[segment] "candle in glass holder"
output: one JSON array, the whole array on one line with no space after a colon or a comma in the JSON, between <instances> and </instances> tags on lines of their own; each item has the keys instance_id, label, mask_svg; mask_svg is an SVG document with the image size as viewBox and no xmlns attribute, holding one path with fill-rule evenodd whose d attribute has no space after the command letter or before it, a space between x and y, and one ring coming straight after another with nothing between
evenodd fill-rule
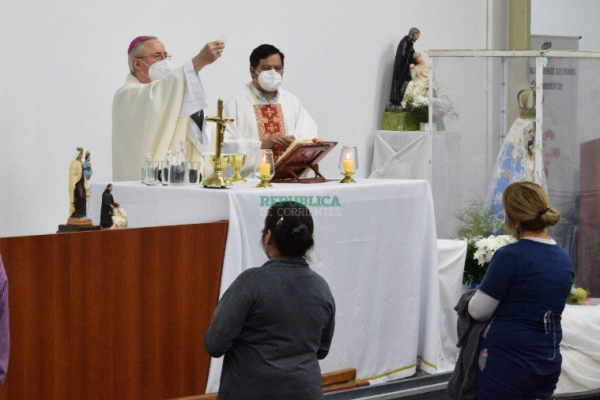
<instances>
[{"instance_id":1,"label":"candle in glass holder","mask_svg":"<svg viewBox=\"0 0 600 400\"><path fill-rule=\"evenodd\" d=\"M354 164L353 160L349 159L347 159L343 161L343 168L344 172L348 173L350 172L354 172Z\"/></svg>"},{"instance_id":2,"label":"candle in glass holder","mask_svg":"<svg viewBox=\"0 0 600 400\"><path fill-rule=\"evenodd\" d=\"M259 167L259 174L262 176L269 176L271 172L271 167L269 163L261 163Z\"/></svg>"}]
</instances>

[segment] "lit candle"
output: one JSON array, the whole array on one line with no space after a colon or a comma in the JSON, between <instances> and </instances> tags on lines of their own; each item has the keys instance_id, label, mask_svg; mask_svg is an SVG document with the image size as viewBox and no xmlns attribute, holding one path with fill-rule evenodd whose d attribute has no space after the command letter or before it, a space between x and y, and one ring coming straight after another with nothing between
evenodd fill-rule
<instances>
[{"instance_id":1,"label":"lit candle","mask_svg":"<svg viewBox=\"0 0 600 400\"><path fill-rule=\"evenodd\" d=\"M269 176L271 172L271 167L269 163L261 163L259 166L259 174L262 176Z\"/></svg>"},{"instance_id":2,"label":"lit candle","mask_svg":"<svg viewBox=\"0 0 600 400\"><path fill-rule=\"evenodd\" d=\"M345 173L349 173L354 172L354 165L353 160L349 159L347 159L343 161L343 168Z\"/></svg>"}]
</instances>

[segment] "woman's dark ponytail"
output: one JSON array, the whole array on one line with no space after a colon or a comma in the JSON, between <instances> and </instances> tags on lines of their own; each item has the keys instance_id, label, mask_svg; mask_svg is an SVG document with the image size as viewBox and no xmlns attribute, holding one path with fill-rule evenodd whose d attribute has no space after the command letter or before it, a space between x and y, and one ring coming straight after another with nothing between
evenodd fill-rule
<instances>
[{"instance_id":1,"label":"woman's dark ponytail","mask_svg":"<svg viewBox=\"0 0 600 400\"><path fill-rule=\"evenodd\" d=\"M294 202L283 202L275 204L271 207L265 220L265 226L263 230L263 239L269 229L275 245L282 256L304 256L314 245L313 233L314 227L313 220L309 209L304 205Z\"/></svg>"}]
</instances>

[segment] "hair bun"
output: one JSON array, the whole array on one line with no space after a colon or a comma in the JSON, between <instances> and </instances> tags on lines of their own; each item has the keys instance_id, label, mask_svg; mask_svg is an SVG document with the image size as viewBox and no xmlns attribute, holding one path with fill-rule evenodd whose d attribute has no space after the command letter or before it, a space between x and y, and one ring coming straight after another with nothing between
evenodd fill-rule
<instances>
[{"instance_id":1,"label":"hair bun","mask_svg":"<svg viewBox=\"0 0 600 400\"><path fill-rule=\"evenodd\" d=\"M556 225L559 221L561 217L561 215L558 210L557 210L553 208L548 208L540 217L541 220L545 227L548 227Z\"/></svg>"},{"instance_id":2,"label":"hair bun","mask_svg":"<svg viewBox=\"0 0 600 400\"><path fill-rule=\"evenodd\" d=\"M305 256L308 251L314 247L314 240L312 235L314 230L314 223L309 209L305 206L299 203L298 202L279 202L271 206L265 219L265 226L262 232L263 243L266 236L270 231L272 240L282 256Z\"/></svg>"},{"instance_id":3,"label":"hair bun","mask_svg":"<svg viewBox=\"0 0 600 400\"><path fill-rule=\"evenodd\" d=\"M299 236L303 234L303 232L308 230L307 226L304 224L300 224L300 225L296 227L291 230L291 236L294 237Z\"/></svg>"}]
</instances>

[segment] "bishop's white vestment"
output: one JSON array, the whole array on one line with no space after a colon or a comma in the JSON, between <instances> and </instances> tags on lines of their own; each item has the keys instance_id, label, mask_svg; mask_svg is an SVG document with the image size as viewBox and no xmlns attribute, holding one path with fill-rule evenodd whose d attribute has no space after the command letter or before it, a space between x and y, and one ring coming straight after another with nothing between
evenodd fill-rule
<instances>
[{"instance_id":1,"label":"bishop's white vestment","mask_svg":"<svg viewBox=\"0 0 600 400\"><path fill-rule=\"evenodd\" d=\"M147 153L153 153L153 161L164 161L173 140L187 141L188 145L188 160L200 160L202 152L208 150L210 138L205 122L201 131L196 123L191 120L191 115L207 108L208 104L202 84L190 59L181 67L175 69L165 77L147 84L141 82L132 75L128 75L125 84L116 92L113 102L113 139L112 143L113 155L113 181L137 180L141 179L141 172Z\"/></svg>"},{"instance_id":2,"label":"bishop's white vestment","mask_svg":"<svg viewBox=\"0 0 600 400\"><path fill-rule=\"evenodd\" d=\"M234 118L234 122L226 125L223 148L223 154L248 154L247 161L241 172L244 177L252 177L256 161L260 154L261 141L269 134L292 135L297 139L311 139L317 137L317 125L302 105L296 96L282 89L278 89L277 98L274 104L268 104L259 99L260 94L251 82L234 95L224 106L224 116Z\"/></svg>"}]
</instances>

